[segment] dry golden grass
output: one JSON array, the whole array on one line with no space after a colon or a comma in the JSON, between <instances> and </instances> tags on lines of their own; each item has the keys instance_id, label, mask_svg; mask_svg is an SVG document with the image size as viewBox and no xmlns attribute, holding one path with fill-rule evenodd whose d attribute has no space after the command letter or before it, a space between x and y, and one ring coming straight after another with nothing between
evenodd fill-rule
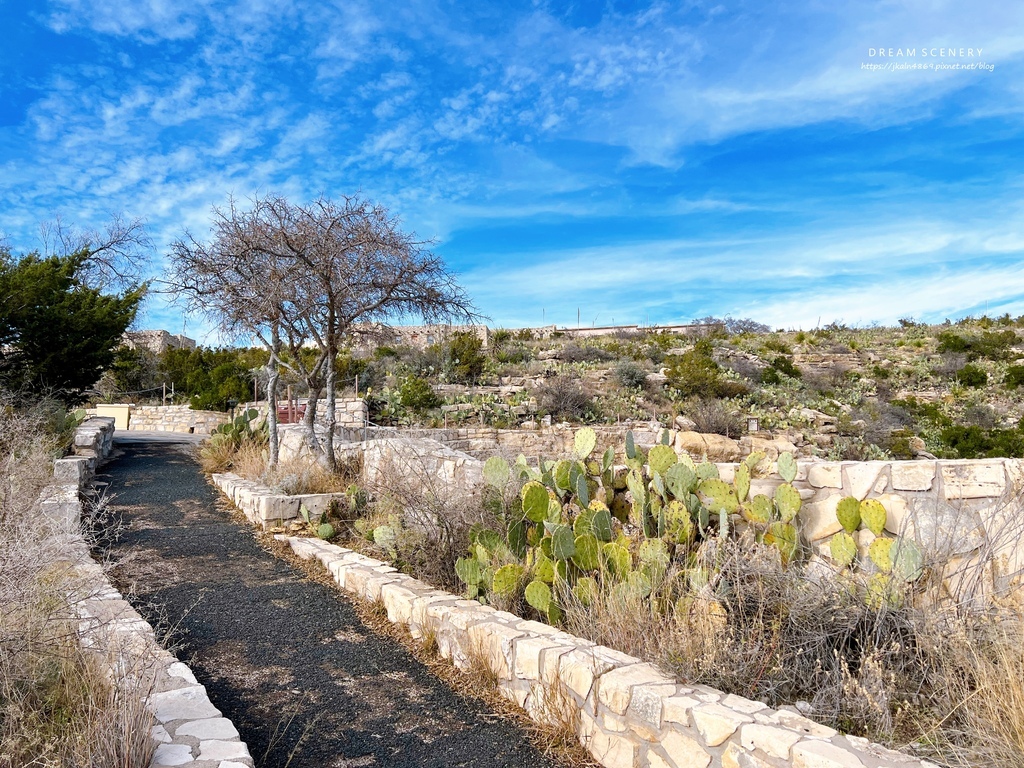
<instances>
[{"instance_id":1,"label":"dry golden grass","mask_svg":"<svg viewBox=\"0 0 1024 768\"><path fill-rule=\"evenodd\" d=\"M153 752L149 735L151 718L143 703L148 690L145 674L123 677L108 676L106 661L94 650L84 650L77 634L78 620L72 600L82 587L72 566L64 558L64 544L32 508L42 488L50 480L54 445L35 422L8 409L0 409L0 768L21 766L73 768L145 768Z\"/></svg>"},{"instance_id":2,"label":"dry golden grass","mask_svg":"<svg viewBox=\"0 0 1024 768\"><path fill-rule=\"evenodd\" d=\"M198 450L198 456L203 470L208 473L230 471L244 478L259 482L280 492L290 495L343 492L351 484L358 473L358 468L342 461L334 472L311 459L304 458L281 462L274 467L268 467L268 454L266 444L260 440L245 440L237 447L229 441L204 442Z\"/></svg>"}]
</instances>

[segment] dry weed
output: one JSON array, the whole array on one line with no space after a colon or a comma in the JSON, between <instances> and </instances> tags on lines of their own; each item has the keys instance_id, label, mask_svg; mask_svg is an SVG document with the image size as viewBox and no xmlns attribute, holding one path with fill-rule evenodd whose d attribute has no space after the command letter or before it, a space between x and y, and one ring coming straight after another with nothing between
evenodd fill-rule
<instances>
[{"instance_id":1,"label":"dry weed","mask_svg":"<svg viewBox=\"0 0 1024 768\"><path fill-rule=\"evenodd\" d=\"M0 410L0 767L47 766L130 768L148 766L152 751L149 735L151 718L143 703L148 690L145 674L109 675L110 661L82 648L77 632L78 621L72 597L85 592L65 554L67 541L52 530L34 507L40 492L51 477L54 445L36 421L4 408Z\"/></svg>"}]
</instances>

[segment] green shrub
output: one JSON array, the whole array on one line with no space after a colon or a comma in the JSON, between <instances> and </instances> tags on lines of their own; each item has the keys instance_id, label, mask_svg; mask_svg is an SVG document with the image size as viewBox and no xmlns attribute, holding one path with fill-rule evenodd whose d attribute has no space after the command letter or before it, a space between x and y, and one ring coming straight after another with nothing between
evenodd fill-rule
<instances>
[{"instance_id":1,"label":"green shrub","mask_svg":"<svg viewBox=\"0 0 1024 768\"><path fill-rule=\"evenodd\" d=\"M666 357L668 384L680 398L701 397L734 397L747 393L748 387L741 382L723 378L721 368L712 356L712 345L710 339L699 339L694 347L681 355Z\"/></svg>"},{"instance_id":2,"label":"green shrub","mask_svg":"<svg viewBox=\"0 0 1024 768\"><path fill-rule=\"evenodd\" d=\"M415 412L420 413L439 406L441 401L427 381L417 376L410 375L403 379L399 388L399 399L402 406Z\"/></svg>"},{"instance_id":3,"label":"green shrub","mask_svg":"<svg viewBox=\"0 0 1024 768\"><path fill-rule=\"evenodd\" d=\"M948 448L945 452L948 458L970 459L1003 457L1012 458L1024 458L1024 432L1019 427L1015 429L985 429L976 425L955 425L942 429L941 434L942 443Z\"/></svg>"},{"instance_id":4,"label":"green shrub","mask_svg":"<svg viewBox=\"0 0 1024 768\"><path fill-rule=\"evenodd\" d=\"M959 383L968 387L981 387L986 385L988 381L988 376L986 372L978 366L968 363L961 368L956 374L956 378Z\"/></svg>"},{"instance_id":5,"label":"green shrub","mask_svg":"<svg viewBox=\"0 0 1024 768\"><path fill-rule=\"evenodd\" d=\"M994 332L986 331L979 336L971 335L961 335L951 330L942 331L938 336L938 342L937 351L941 353L965 353L971 361L980 358L996 360L1005 358L1008 350L1017 343L1017 334L1012 330L1008 329Z\"/></svg>"},{"instance_id":6,"label":"green shrub","mask_svg":"<svg viewBox=\"0 0 1024 768\"><path fill-rule=\"evenodd\" d=\"M475 383L484 369L485 358L481 352L483 344L481 340L477 335L467 332L459 332L454 335L447 345L447 351L453 379L465 383Z\"/></svg>"},{"instance_id":7,"label":"green shrub","mask_svg":"<svg viewBox=\"0 0 1024 768\"><path fill-rule=\"evenodd\" d=\"M632 362L626 361L618 364L615 369L615 376L620 385L628 389L640 389L646 387L647 381L647 372L642 367Z\"/></svg>"},{"instance_id":8,"label":"green shrub","mask_svg":"<svg viewBox=\"0 0 1024 768\"><path fill-rule=\"evenodd\" d=\"M1014 389L1020 387L1024 382L1024 366L1020 365L1012 365L1008 367L1004 381L1005 386L1010 389Z\"/></svg>"}]
</instances>

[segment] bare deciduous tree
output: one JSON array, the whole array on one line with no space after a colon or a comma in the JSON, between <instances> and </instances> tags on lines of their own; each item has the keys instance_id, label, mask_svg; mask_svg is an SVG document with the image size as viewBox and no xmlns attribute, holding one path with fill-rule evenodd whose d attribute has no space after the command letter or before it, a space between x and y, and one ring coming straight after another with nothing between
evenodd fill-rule
<instances>
[{"instance_id":1,"label":"bare deciduous tree","mask_svg":"<svg viewBox=\"0 0 1024 768\"><path fill-rule=\"evenodd\" d=\"M402 230L399 221L383 207L357 197L344 197L338 202L322 197L303 207L274 196L254 197L248 210L241 210L234 201L213 211L214 225L209 243L187 234L172 245L173 289L186 299L190 308L202 311L228 332L252 334L271 351L270 367L286 366L302 377L310 391L304 422L310 447L322 455L327 466L334 467L333 439L319 440L314 428L321 389L326 389L325 413L328 436L333 434L335 423L335 360L340 350L367 327L418 317L425 322L468 322L478 318L468 297L429 244ZM271 458L276 461L276 421L271 421ZM276 411L272 395L271 414ZM316 354L306 352L311 344Z\"/></svg>"},{"instance_id":2,"label":"bare deciduous tree","mask_svg":"<svg viewBox=\"0 0 1024 768\"><path fill-rule=\"evenodd\" d=\"M40 237L44 253L60 256L66 256L86 250L90 253L85 275L90 285L100 289L133 287L141 283L143 268L153 244L146 231L144 222L141 218L127 219L121 214L114 214L102 230L92 229L81 229L67 223L59 216L40 225Z\"/></svg>"}]
</instances>

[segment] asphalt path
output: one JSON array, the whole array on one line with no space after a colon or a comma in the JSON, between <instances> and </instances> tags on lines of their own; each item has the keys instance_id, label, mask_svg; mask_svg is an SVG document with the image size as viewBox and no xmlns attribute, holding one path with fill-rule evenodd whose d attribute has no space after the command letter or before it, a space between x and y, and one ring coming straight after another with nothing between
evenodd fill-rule
<instances>
[{"instance_id":1,"label":"asphalt path","mask_svg":"<svg viewBox=\"0 0 1024 768\"><path fill-rule=\"evenodd\" d=\"M123 527L110 553L124 560L112 573L116 583L143 615L174 643L177 656L190 664L214 703L238 728L259 768L343 768L361 766L426 766L533 767L552 765L514 724L483 711L480 704L457 695L393 640L375 633L361 622L349 600L337 590L314 581L261 547L252 533L234 521L189 453L193 436L158 435L156 440L135 433L116 440L119 455L102 469L112 497L110 510Z\"/></svg>"}]
</instances>

